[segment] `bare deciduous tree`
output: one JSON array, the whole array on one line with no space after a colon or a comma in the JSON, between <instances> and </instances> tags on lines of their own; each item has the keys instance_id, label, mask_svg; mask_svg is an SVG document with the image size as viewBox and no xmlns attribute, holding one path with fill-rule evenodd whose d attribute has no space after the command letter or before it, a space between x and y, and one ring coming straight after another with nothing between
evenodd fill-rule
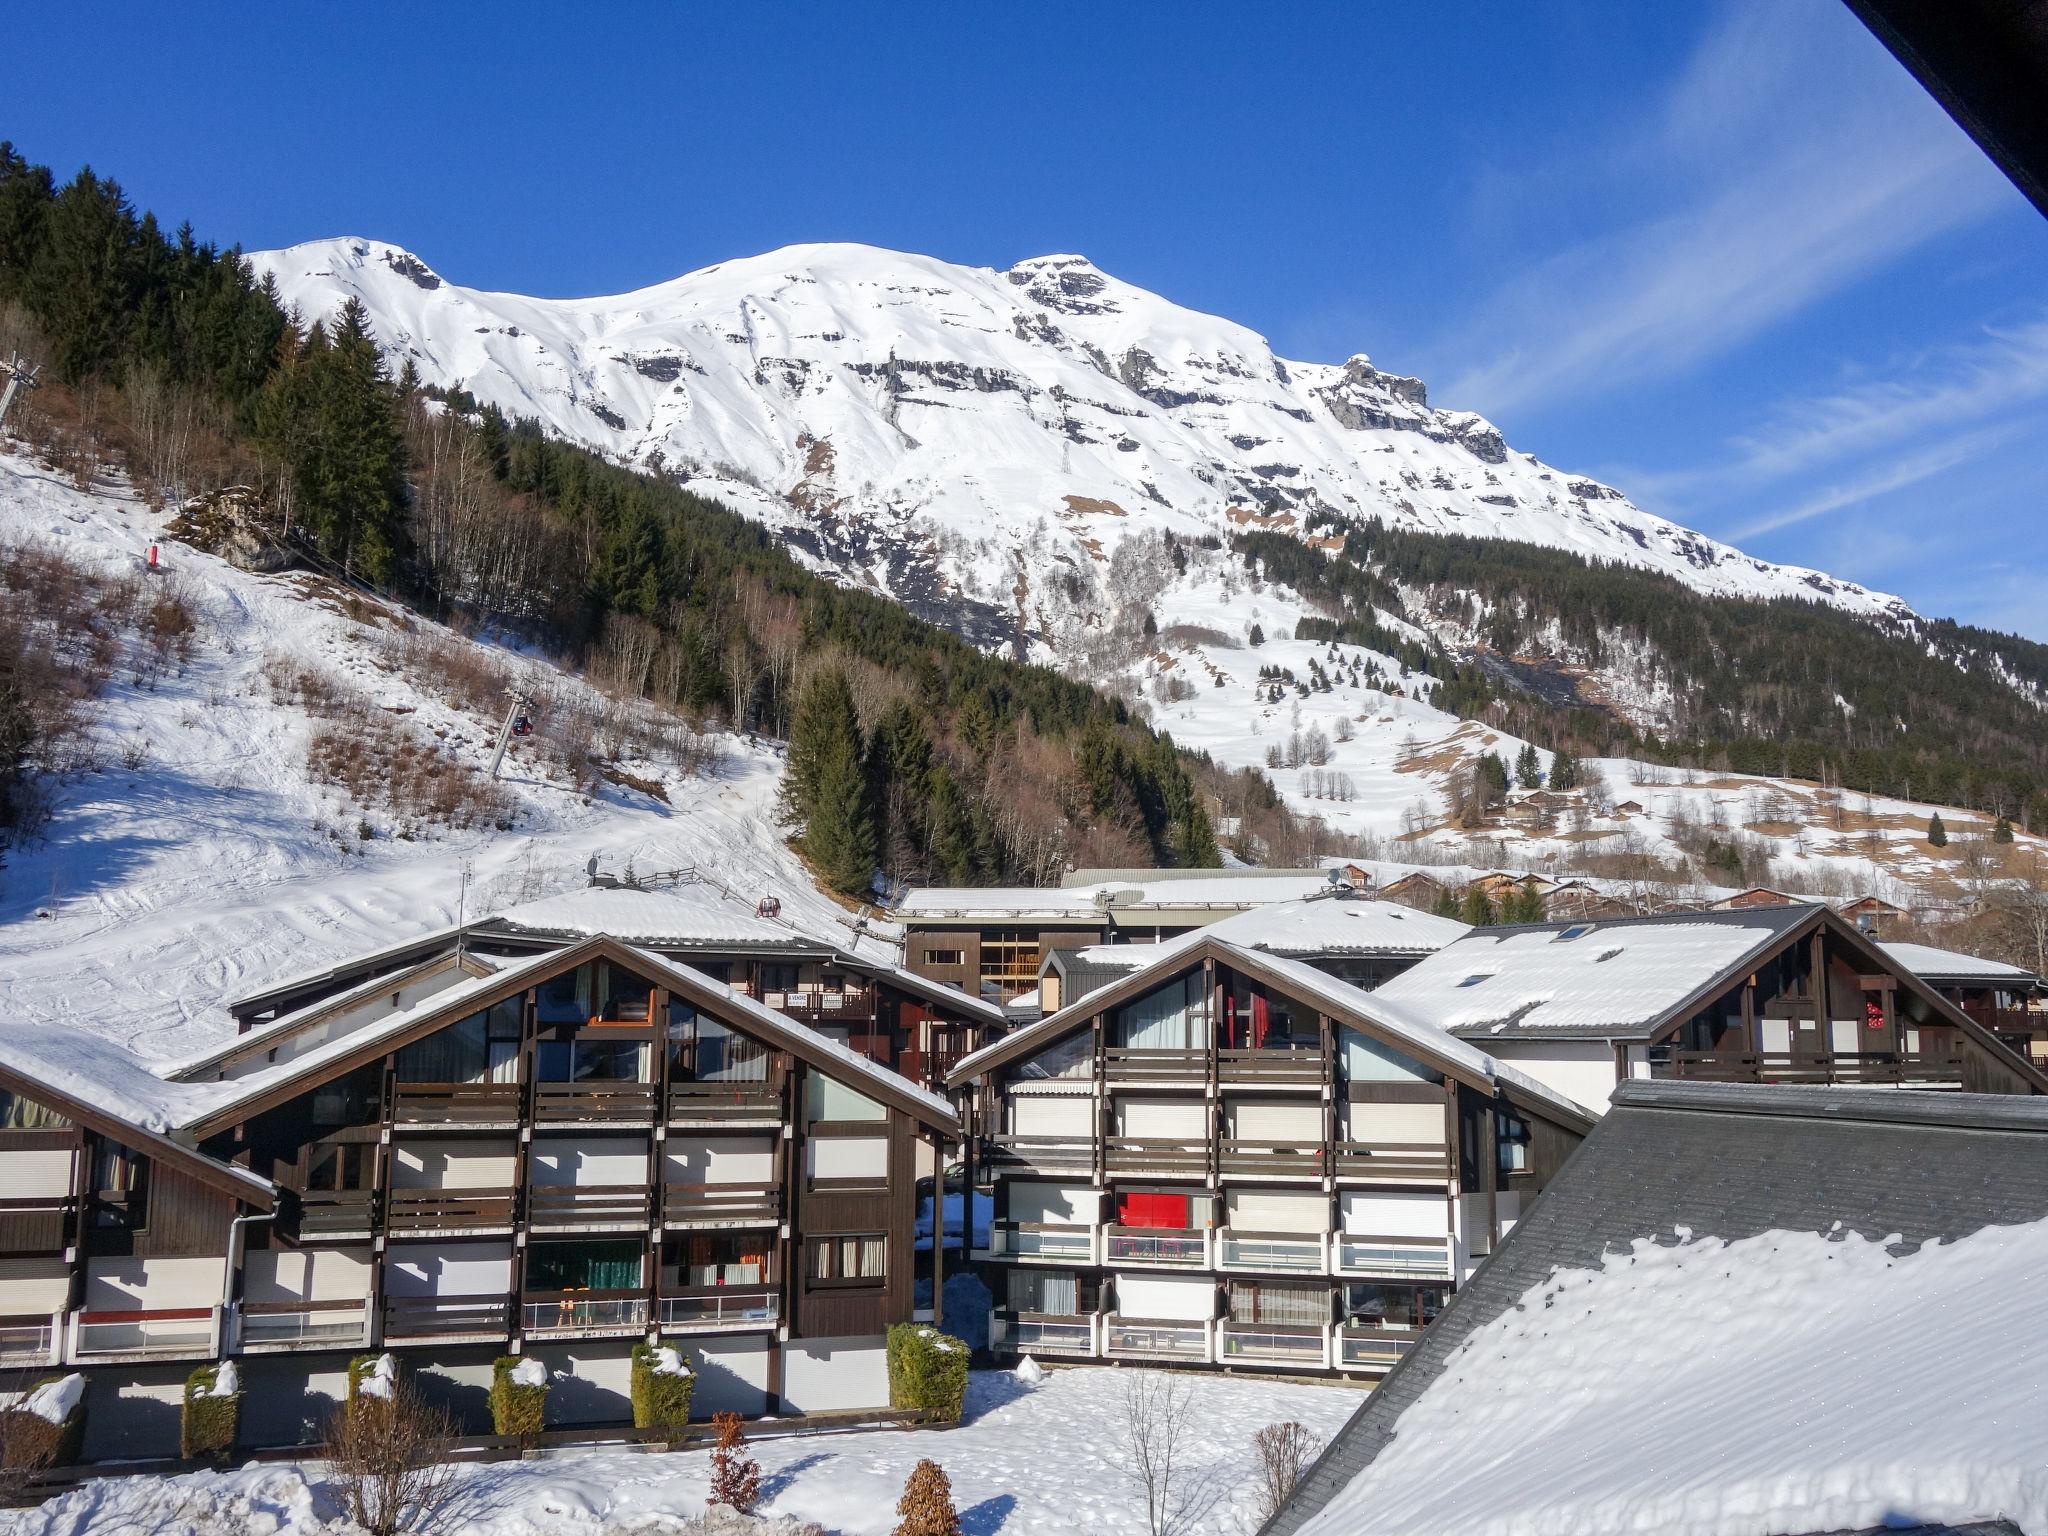
<instances>
[{"instance_id":1,"label":"bare deciduous tree","mask_svg":"<svg viewBox=\"0 0 2048 1536\"><path fill-rule=\"evenodd\" d=\"M458 1429L447 1409L426 1402L411 1384L400 1379L387 1400L362 1395L336 1411L329 1424L324 1453L331 1469L332 1483L350 1520L374 1536L391 1536L427 1529L454 1492L456 1468L444 1458Z\"/></svg>"},{"instance_id":2,"label":"bare deciduous tree","mask_svg":"<svg viewBox=\"0 0 2048 1536\"><path fill-rule=\"evenodd\" d=\"M1144 1496L1149 1536L1181 1536L1199 1524L1221 1499L1226 1487L1215 1467L1194 1466L1194 1387L1188 1378L1163 1371L1134 1371L1124 1385L1122 1405L1127 1475Z\"/></svg>"},{"instance_id":3,"label":"bare deciduous tree","mask_svg":"<svg viewBox=\"0 0 2048 1536\"><path fill-rule=\"evenodd\" d=\"M1288 1421L1265 1426L1254 1435L1254 1442L1262 1523L1271 1520L1292 1495L1309 1466L1321 1449L1321 1440L1299 1422Z\"/></svg>"}]
</instances>

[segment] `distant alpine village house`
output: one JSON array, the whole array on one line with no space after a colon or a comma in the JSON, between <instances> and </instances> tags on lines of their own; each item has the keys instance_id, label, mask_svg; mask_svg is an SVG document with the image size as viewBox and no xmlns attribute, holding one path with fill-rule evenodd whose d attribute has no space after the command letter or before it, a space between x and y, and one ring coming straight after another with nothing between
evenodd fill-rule
<instances>
[{"instance_id":1,"label":"distant alpine village house","mask_svg":"<svg viewBox=\"0 0 2048 1536\"><path fill-rule=\"evenodd\" d=\"M1097 1359L1375 1377L1390 1366L1554 1174L1594 1120L1584 1109L1434 1026L1381 1012L1373 994L1299 960L1232 941L1224 932L1261 912L1152 948L1154 958L965 1059L950 1074L993 1182L994 1348L1062 1360ZM1366 902L1360 927L1396 927L1419 916ZM1350 902L1301 903L1340 925Z\"/></svg>"},{"instance_id":2,"label":"distant alpine village house","mask_svg":"<svg viewBox=\"0 0 2048 1536\"><path fill-rule=\"evenodd\" d=\"M349 1355L386 1347L478 1428L495 1356L518 1351L561 1373L547 1400L551 1423L629 1422L629 1348L653 1337L679 1348L696 1372L693 1412L792 1413L888 1405L883 1331L918 1314L917 1177L944 1164L962 1131L948 1100L918 1082L987 1031L993 1009L893 967L831 952L776 925L646 892L596 889L536 904L277 986L240 1005L247 1032L166 1081L119 1051L46 1029L0 1031L0 1164L9 1194L0 1230L0 1363L18 1371L63 1363L88 1376L88 1458L127 1458L175 1451L182 1386L195 1361L238 1359L249 1445L306 1443L342 1394Z\"/></svg>"}]
</instances>

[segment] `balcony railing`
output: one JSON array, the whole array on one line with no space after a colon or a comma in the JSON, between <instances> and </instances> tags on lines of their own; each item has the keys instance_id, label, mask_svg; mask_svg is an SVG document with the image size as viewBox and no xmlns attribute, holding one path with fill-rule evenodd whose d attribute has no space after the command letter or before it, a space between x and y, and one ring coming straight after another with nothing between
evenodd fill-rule
<instances>
[{"instance_id":1,"label":"balcony railing","mask_svg":"<svg viewBox=\"0 0 2048 1536\"><path fill-rule=\"evenodd\" d=\"M72 1315L70 1357L79 1361L103 1357L213 1355L217 1350L219 1309L214 1307L125 1311L87 1311Z\"/></svg>"},{"instance_id":2,"label":"balcony railing","mask_svg":"<svg viewBox=\"0 0 2048 1536\"><path fill-rule=\"evenodd\" d=\"M535 1087L535 1120L557 1122L651 1124L657 1114L658 1088L654 1083L606 1081L581 1081L573 1082L540 1082Z\"/></svg>"},{"instance_id":3,"label":"balcony railing","mask_svg":"<svg viewBox=\"0 0 2048 1536\"><path fill-rule=\"evenodd\" d=\"M1156 1049L1109 1047L1105 1053L1105 1074L1108 1082L1118 1085L1143 1084L1200 1088L1208 1082L1210 1054L1204 1049Z\"/></svg>"},{"instance_id":4,"label":"balcony railing","mask_svg":"<svg viewBox=\"0 0 2048 1536\"><path fill-rule=\"evenodd\" d=\"M576 1291L529 1293L522 1299L522 1330L527 1334L643 1333L648 1326L649 1302L644 1291Z\"/></svg>"},{"instance_id":5,"label":"balcony railing","mask_svg":"<svg viewBox=\"0 0 2048 1536\"><path fill-rule=\"evenodd\" d=\"M1131 1318L1110 1314L1104 1319L1104 1353L1110 1358L1158 1358L1206 1362L1209 1356L1209 1323Z\"/></svg>"},{"instance_id":6,"label":"balcony railing","mask_svg":"<svg viewBox=\"0 0 2048 1536\"><path fill-rule=\"evenodd\" d=\"M773 1289L739 1289L717 1288L692 1294L660 1296L657 1305L657 1322L664 1333L771 1327L779 1321L779 1294Z\"/></svg>"},{"instance_id":7,"label":"balcony railing","mask_svg":"<svg viewBox=\"0 0 2048 1536\"><path fill-rule=\"evenodd\" d=\"M1092 1262L1095 1249L1095 1227L1089 1226L1025 1222L998 1222L991 1232L992 1256L1086 1264Z\"/></svg>"},{"instance_id":8,"label":"balcony railing","mask_svg":"<svg viewBox=\"0 0 2048 1536\"><path fill-rule=\"evenodd\" d=\"M1223 1141L1219 1169L1225 1177L1270 1178L1322 1178L1327 1168L1326 1152L1319 1138L1290 1141L1253 1140L1233 1138Z\"/></svg>"},{"instance_id":9,"label":"balcony railing","mask_svg":"<svg viewBox=\"0 0 2048 1536\"><path fill-rule=\"evenodd\" d=\"M1087 1135L1010 1134L989 1137L988 1146L992 1160L998 1164L1021 1166L1056 1171L1092 1170L1095 1156L1095 1137Z\"/></svg>"},{"instance_id":10,"label":"balcony railing","mask_svg":"<svg viewBox=\"0 0 2048 1536\"><path fill-rule=\"evenodd\" d=\"M55 1347L59 1338L58 1327L52 1314L0 1318L0 1367L17 1369L52 1364L55 1358Z\"/></svg>"},{"instance_id":11,"label":"balcony railing","mask_svg":"<svg viewBox=\"0 0 2048 1536\"><path fill-rule=\"evenodd\" d=\"M501 1294L459 1295L387 1298L384 1307L384 1337L389 1343L413 1340L443 1340L453 1337L495 1339L509 1336L512 1311L510 1299Z\"/></svg>"},{"instance_id":12,"label":"balcony railing","mask_svg":"<svg viewBox=\"0 0 2048 1536\"><path fill-rule=\"evenodd\" d=\"M1146 1173L1167 1176L1204 1176L1208 1165L1208 1151L1204 1138L1113 1137L1106 1140L1106 1167L1113 1173Z\"/></svg>"},{"instance_id":13,"label":"balcony railing","mask_svg":"<svg viewBox=\"0 0 2048 1536\"><path fill-rule=\"evenodd\" d=\"M391 1233L448 1231L509 1228L514 1222L515 1196L509 1189L409 1189L393 1189L388 1198L387 1228Z\"/></svg>"},{"instance_id":14,"label":"balcony railing","mask_svg":"<svg viewBox=\"0 0 2048 1536\"><path fill-rule=\"evenodd\" d=\"M376 1190L310 1190L298 1192L299 1208L298 1233L303 1237L365 1235L373 1231L376 1223L379 1201Z\"/></svg>"},{"instance_id":15,"label":"balcony railing","mask_svg":"<svg viewBox=\"0 0 2048 1536\"><path fill-rule=\"evenodd\" d=\"M1226 1048L1218 1052L1218 1075L1225 1084L1256 1084L1260 1086L1320 1086L1328 1076L1322 1052L1316 1047L1264 1047L1260 1048Z\"/></svg>"},{"instance_id":16,"label":"balcony railing","mask_svg":"<svg viewBox=\"0 0 2048 1536\"><path fill-rule=\"evenodd\" d=\"M1337 1329L1338 1367L1382 1371L1392 1368L1413 1346L1420 1337L1420 1329L1392 1329L1346 1324Z\"/></svg>"},{"instance_id":17,"label":"balcony railing","mask_svg":"<svg viewBox=\"0 0 2048 1536\"><path fill-rule=\"evenodd\" d=\"M855 1022L874 1018L875 996L873 990L849 988L840 990L802 989L787 991L764 991L760 999L764 1005L795 1019L807 1022Z\"/></svg>"},{"instance_id":18,"label":"balcony railing","mask_svg":"<svg viewBox=\"0 0 2048 1536\"><path fill-rule=\"evenodd\" d=\"M1255 1232L1225 1228L1219 1231L1219 1262L1222 1267L1264 1271L1287 1271L1322 1273L1325 1263L1325 1238L1317 1234Z\"/></svg>"},{"instance_id":19,"label":"balcony railing","mask_svg":"<svg viewBox=\"0 0 2048 1536\"><path fill-rule=\"evenodd\" d=\"M1336 1147L1336 1173L1339 1178L1400 1182L1443 1182L1449 1179L1450 1167L1447 1149L1442 1143L1392 1143L1368 1141L1340 1141Z\"/></svg>"},{"instance_id":20,"label":"balcony railing","mask_svg":"<svg viewBox=\"0 0 2048 1536\"><path fill-rule=\"evenodd\" d=\"M1061 1315L1021 1312L997 1315L994 1325L994 1341L1000 1348L1016 1353L1051 1354L1093 1357L1097 1354L1097 1317L1093 1315Z\"/></svg>"},{"instance_id":21,"label":"balcony railing","mask_svg":"<svg viewBox=\"0 0 2048 1536\"><path fill-rule=\"evenodd\" d=\"M645 1184L631 1185L535 1185L527 1193L527 1224L534 1229L611 1229L648 1226L650 1218L650 1190Z\"/></svg>"},{"instance_id":22,"label":"balcony railing","mask_svg":"<svg viewBox=\"0 0 2048 1536\"><path fill-rule=\"evenodd\" d=\"M769 1079L746 1081L672 1082L669 1088L667 1119L673 1124L718 1126L734 1123L780 1125L784 1117L780 1076L772 1073Z\"/></svg>"},{"instance_id":23,"label":"balcony railing","mask_svg":"<svg viewBox=\"0 0 2048 1536\"><path fill-rule=\"evenodd\" d=\"M1198 1230L1135 1229L1112 1225L1105 1228L1105 1264L1126 1263L1202 1268L1208 1265L1207 1232Z\"/></svg>"},{"instance_id":24,"label":"balcony railing","mask_svg":"<svg viewBox=\"0 0 2048 1536\"><path fill-rule=\"evenodd\" d=\"M67 1194L0 1198L0 1253L55 1253L65 1249L74 1202Z\"/></svg>"},{"instance_id":25,"label":"balcony railing","mask_svg":"<svg viewBox=\"0 0 2048 1536\"><path fill-rule=\"evenodd\" d=\"M253 1350L303 1348L358 1347L367 1341L368 1303L366 1299L241 1302L238 1328L239 1348Z\"/></svg>"},{"instance_id":26,"label":"balcony railing","mask_svg":"<svg viewBox=\"0 0 2048 1536\"><path fill-rule=\"evenodd\" d=\"M1300 1325L1226 1322L1219 1326L1217 1349L1218 1363L1242 1362L1279 1364L1318 1368L1326 1364L1328 1356L1326 1329L1323 1325Z\"/></svg>"},{"instance_id":27,"label":"balcony railing","mask_svg":"<svg viewBox=\"0 0 2048 1536\"><path fill-rule=\"evenodd\" d=\"M710 1227L738 1227L776 1225L780 1220L780 1186L712 1183L668 1183L662 1187L662 1219L668 1225Z\"/></svg>"},{"instance_id":28,"label":"balcony railing","mask_svg":"<svg viewBox=\"0 0 2048 1536\"><path fill-rule=\"evenodd\" d=\"M393 1119L399 1125L425 1127L472 1127L482 1124L516 1124L521 1117L521 1086L516 1083L436 1083L396 1082L392 1089Z\"/></svg>"},{"instance_id":29,"label":"balcony railing","mask_svg":"<svg viewBox=\"0 0 2048 1536\"><path fill-rule=\"evenodd\" d=\"M1798 1084L1950 1084L1962 1081L1963 1061L1954 1049L1889 1052L1839 1052L1817 1053L1765 1052L1738 1054L1686 1051L1654 1046L1648 1055L1653 1076L1698 1080Z\"/></svg>"},{"instance_id":30,"label":"balcony railing","mask_svg":"<svg viewBox=\"0 0 2048 1536\"><path fill-rule=\"evenodd\" d=\"M1448 1238L1429 1239L1395 1236L1343 1233L1335 1239L1336 1267L1341 1273L1409 1278L1450 1279L1453 1273Z\"/></svg>"}]
</instances>

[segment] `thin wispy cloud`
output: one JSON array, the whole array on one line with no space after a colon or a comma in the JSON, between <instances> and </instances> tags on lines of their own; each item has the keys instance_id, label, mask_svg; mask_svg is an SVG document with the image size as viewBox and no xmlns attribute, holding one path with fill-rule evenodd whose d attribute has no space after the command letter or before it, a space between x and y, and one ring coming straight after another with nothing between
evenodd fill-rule
<instances>
[{"instance_id":1,"label":"thin wispy cloud","mask_svg":"<svg viewBox=\"0 0 2048 1536\"><path fill-rule=\"evenodd\" d=\"M1759 537L1830 514L1855 507L1929 480L1992 453L2014 439L2022 429L2020 424L2008 422L1921 446L1912 451L1884 461L1852 479L1823 488L1792 505L1773 510L1735 530L1732 536L1737 541Z\"/></svg>"},{"instance_id":2,"label":"thin wispy cloud","mask_svg":"<svg viewBox=\"0 0 2048 1536\"><path fill-rule=\"evenodd\" d=\"M1538 258L1486 303L1449 352L1486 359L1448 382L1443 396L1497 414L1560 392L1582 396L1685 373L1939 236L2000 208L2011 193L1972 145L1850 20L1813 0L1797 5L1776 1L1733 9L1643 121L1640 134L1588 169L1587 205L1635 205L1639 214Z\"/></svg>"}]
</instances>

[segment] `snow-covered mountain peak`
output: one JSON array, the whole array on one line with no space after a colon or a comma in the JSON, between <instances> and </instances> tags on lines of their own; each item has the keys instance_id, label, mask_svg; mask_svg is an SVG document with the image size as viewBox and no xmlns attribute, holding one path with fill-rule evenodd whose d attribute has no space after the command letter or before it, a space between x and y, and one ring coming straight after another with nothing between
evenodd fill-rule
<instances>
[{"instance_id":1,"label":"snow-covered mountain peak","mask_svg":"<svg viewBox=\"0 0 2048 1536\"><path fill-rule=\"evenodd\" d=\"M1305 537L1377 518L1392 526L1528 542L1664 572L1708 593L1821 600L1864 614L1904 614L1900 600L1816 572L1764 562L1636 507L1623 492L1512 450L1495 424L1472 412L1432 406L1423 380L1382 370L1362 351L1337 364L1285 360L1253 329L1172 303L1070 253L1029 257L1002 271L853 243L803 244L718 263L634 293L545 300L464 288L397 246L355 238L313 242L251 258L310 319L361 298L382 341L433 383L456 388L611 456L668 472L770 524L817 566L882 589L959 631L1059 663L1063 631L1107 609L1104 583L1118 545L1165 531L1222 540L1250 525Z\"/></svg>"}]
</instances>

